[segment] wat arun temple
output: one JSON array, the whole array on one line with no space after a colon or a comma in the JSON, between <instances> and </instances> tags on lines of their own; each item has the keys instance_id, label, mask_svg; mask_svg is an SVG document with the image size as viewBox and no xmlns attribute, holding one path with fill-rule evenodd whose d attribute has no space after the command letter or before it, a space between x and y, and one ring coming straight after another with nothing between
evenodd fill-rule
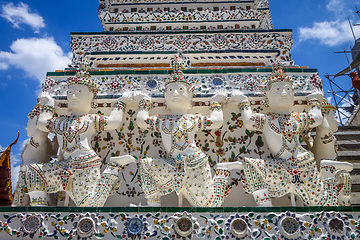
<instances>
[{"instance_id":1,"label":"wat arun temple","mask_svg":"<svg viewBox=\"0 0 360 240\"><path fill-rule=\"evenodd\" d=\"M100 0L98 14L103 28L103 32L72 32L70 45L73 56L68 68L47 73L38 102L30 112L27 130L30 139L23 149L19 177L12 199L12 206L0 207L0 239L184 239L360 239L360 208L356 207L358 195L351 193L351 173L356 166L353 162L338 157L336 108L324 99L323 82L316 69L298 65L291 59L292 29L274 29L268 0L223 0L219 1L199 0Z\"/></svg>"}]
</instances>

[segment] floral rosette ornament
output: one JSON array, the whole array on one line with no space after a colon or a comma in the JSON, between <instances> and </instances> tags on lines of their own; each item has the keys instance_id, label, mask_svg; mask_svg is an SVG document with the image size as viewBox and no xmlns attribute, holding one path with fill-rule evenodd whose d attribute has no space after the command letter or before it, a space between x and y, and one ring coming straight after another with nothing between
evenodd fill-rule
<instances>
[{"instance_id":1,"label":"floral rosette ornament","mask_svg":"<svg viewBox=\"0 0 360 240\"><path fill-rule=\"evenodd\" d=\"M20 221L22 225L19 231L22 232L20 231L24 232L23 237L28 236L28 234L30 238L33 238L35 233L40 232L40 238L45 235L44 232L45 229L41 230L39 229L43 227L43 222L44 218L41 215L37 214L27 214L25 215L21 215L20 217Z\"/></svg>"},{"instance_id":2,"label":"floral rosette ornament","mask_svg":"<svg viewBox=\"0 0 360 240\"><path fill-rule=\"evenodd\" d=\"M349 220L348 216L342 215L337 212L324 212L320 214L313 218L313 223L310 229L310 234L313 238L315 235L315 233L320 233L324 239L334 239L338 240L349 239L354 239L354 236L351 236L351 229ZM326 231L322 231L322 229Z\"/></svg>"},{"instance_id":3,"label":"floral rosette ornament","mask_svg":"<svg viewBox=\"0 0 360 240\"><path fill-rule=\"evenodd\" d=\"M262 48L266 41L263 38L263 36L257 34L253 34L253 35L248 36L248 40L247 42L250 47L254 49L258 49Z\"/></svg>"},{"instance_id":4,"label":"floral rosette ornament","mask_svg":"<svg viewBox=\"0 0 360 240\"><path fill-rule=\"evenodd\" d=\"M149 225L145 216L136 214L134 217L129 217L128 215L124 218L126 219L124 223L125 229L124 227L123 234L123 238L127 236L130 239L137 239L135 238L142 239L146 239L151 236L148 228Z\"/></svg>"},{"instance_id":5,"label":"floral rosette ornament","mask_svg":"<svg viewBox=\"0 0 360 240\"><path fill-rule=\"evenodd\" d=\"M229 216L225 223L226 229L228 232L230 237L236 239L236 240L245 239L256 239L260 234L261 233L257 230L251 231L254 213L250 213L246 215L241 215L238 213Z\"/></svg>"},{"instance_id":6,"label":"floral rosette ornament","mask_svg":"<svg viewBox=\"0 0 360 240\"><path fill-rule=\"evenodd\" d=\"M184 239L191 239L193 234L196 235L197 229L199 229L199 224L194 217L190 214L185 211L186 212L180 213L175 213L173 219L174 223L171 228L172 228L175 233L177 239L181 238Z\"/></svg>"},{"instance_id":7,"label":"floral rosette ornament","mask_svg":"<svg viewBox=\"0 0 360 240\"><path fill-rule=\"evenodd\" d=\"M243 89L246 90L253 92L254 91L258 88L258 84L259 80L257 76L253 76L250 74L247 79L246 78L243 82L244 86Z\"/></svg>"},{"instance_id":8,"label":"floral rosette ornament","mask_svg":"<svg viewBox=\"0 0 360 240\"><path fill-rule=\"evenodd\" d=\"M118 44L116 40L113 38L109 37L107 38L100 44L103 45L104 48L108 50L113 50L117 49Z\"/></svg>"},{"instance_id":9,"label":"floral rosette ornament","mask_svg":"<svg viewBox=\"0 0 360 240\"><path fill-rule=\"evenodd\" d=\"M280 235L282 240L283 239L287 240L294 239L299 240L304 238L303 234L306 227L304 226L304 222L299 219L299 217L297 217L295 213L292 213L288 211L276 217L275 216L277 215L273 214L269 214L268 219L269 222L274 223L275 227L276 234Z\"/></svg>"},{"instance_id":10,"label":"floral rosette ornament","mask_svg":"<svg viewBox=\"0 0 360 240\"><path fill-rule=\"evenodd\" d=\"M18 237L18 238L22 236L23 238L27 237L40 239L45 236L50 237L54 237L57 232L55 231L50 234L43 222L48 219L47 215L43 216L39 214L17 214L12 216L4 215L7 220L4 224L0 220L0 231L3 230L11 236ZM18 218L21 224L19 228L13 228L10 226L14 218Z\"/></svg>"},{"instance_id":11,"label":"floral rosette ornament","mask_svg":"<svg viewBox=\"0 0 360 240\"><path fill-rule=\"evenodd\" d=\"M109 90L114 92L115 93L119 92L124 88L126 84L124 80L122 78L116 77L114 78L112 78L105 84L108 89Z\"/></svg>"},{"instance_id":12,"label":"floral rosette ornament","mask_svg":"<svg viewBox=\"0 0 360 240\"><path fill-rule=\"evenodd\" d=\"M186 38L181 35L182 36L177 37L175 41L174 40L174 45L180 49L180 50L184 50L188 48L191 43L189 40L189 39Z\"/></svg>"},{"instance_id":13,"label":"floral rosette ornament","mask_svg":"<svg viewBox=\"0 0 360 240\"><path fill-rule=\"evenodd\" d=\"M223 37L219 35L215 37L213 41L213 44L215 47L220 49L226 47L227 43L226 39Z\"/></svg>"},{"instance_id":14,"label":"floral rosette ornament","mask_svg":"<svg viewBox=\"0 0 360 240\"><path fill-rule=\"evenodd\" d=\"M152 49L154 44L153 40L152 39L148 37L143 37L145 38L140 39L139 43L140 47L144 49L145 50Z\"/></svg>"},{"instance_id":15,"label":"floral rosette ornament","mask_svg":"<svg viewBox=\"0 0 360 240\"><path fill-rule=\"evenodd\" d=\"M92 236L101 237L103 237L104 233L99 233L97 229L98 225L100 224L101 216L97 216L95 213L91 213L91 214L88 212L84 214L81 214L74 219L73 226L73 235L77 235L77 239L80 240L88 240L92 239Z\"/></svg>"}]
</instances>

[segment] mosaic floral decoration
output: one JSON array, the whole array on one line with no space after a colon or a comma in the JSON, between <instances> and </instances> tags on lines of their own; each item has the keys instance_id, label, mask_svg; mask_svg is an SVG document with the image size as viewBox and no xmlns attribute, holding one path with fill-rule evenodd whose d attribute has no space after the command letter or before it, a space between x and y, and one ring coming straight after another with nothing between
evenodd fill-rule
<instances>
[{"instance_id":1,"label":"mosaic floral decoration","mask_svg":"<svg viewBox=\"0 0 360 240\"><path fill-rule=\"evenodd\" d=\"M77 65L85 52L94 52L109 51L108 46L103 44L105 40L111 42L112 50L122 52L147 50L156 51L206 51L210 50L214 47L215 49L221 47L222 50L251 50L255 49L260 50L272 50L280 51L280 58L284 61L290 61L290 52L293 41L290 33L282 33L270 32L268 33L246 33L218 34L187 34L177 35L165 34L158 36L143 36L138 34L130 35L94 36L87 36L73 35L70 46L74 55L73 60L73 64ZM226 39L226 43L220 39Z\"/></svg>"},{"instance_id":2,"label":"mosaic floral decoration","mask_svg":"<svg viewBox=\"0 0 360 240\"><path fill-rule=\"evenodd\" d=\"M103 212L103 208L98 208L99 213L69 213L43 212L22 214L18 213L3 213L0 217L0 239L7 239L28 237L32 239L63 239L70 240L75 239L79 240L102 239L159 239L163 240L178 239L212 239L216 240L227 239L241 240L246 239L255 239L274 240L281 239L288 240L292 239L347 240L354 240L360 238L360 216L358 212L335 212L331 211L313 212L287 212L283 213L263 212L249 212L244 214L249 208L235 208L237 212L214 211L211 213L201 208L193 208L194 213L180 212L145 212L152 209L143 208L144 214L134 213L119 213ZM134 209L129 211L139 211L136 207Z\"/></svg>"}]
</instances>

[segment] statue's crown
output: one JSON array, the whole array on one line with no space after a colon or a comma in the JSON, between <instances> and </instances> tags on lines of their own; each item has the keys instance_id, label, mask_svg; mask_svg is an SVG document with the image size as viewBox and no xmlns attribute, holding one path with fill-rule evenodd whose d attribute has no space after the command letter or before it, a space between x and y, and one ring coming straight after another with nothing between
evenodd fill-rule
<instances>
[{"instance_id":1,"label":"statue's crown","mask_svg":"<svg viewBox=\"0 0 360 240\"><path fill-rule=\"evenodd\" d=\"M89 72L89 66L88 61L86 57L84 57L81 62L80 65L79 70L77 70L75 77L72 77L68 78L67 86L78 84L82 84L88 86L90 91L91 91L94 93L94 97L100 90L100 86L95 79L91 79L91 76Z\"/></svg>"},{"instance_id":2,"label":"statue's crown","mask_svg":"<svg viewBox=\"0 0 360 240\"><path fill-rule=\"evenodd\" d=\"M291 84L291 86L293 82L292 80L285 72L283 68L283 66L279 61L275 61L273 65L273 69L271 74L270 75L267 82L266 83L266 89L267 91L270 90L272 84L279 82L287 82Z\"/></svg>"},{"instance_id":3,"label":"statue's crown","mask_svg":"<svg viewBox=\"0 0 360 240\"><path fill-rule=\"evenodd\" d=\"M179 82L187 84L189 86L191 86L191 82L185 77L183 71L182 71L184 68L184 57L181 55L176 55L171 61L171 65L173 69L170 78L165 81L165 86L171 83L177 83Z\"/></svg>"},{"instance_id":4,"label":"statue's crown","mask_svg":"<svg viewBox=\"0 0 360 240\"><path fill-rule=\"evenodd\" d=\"M37 103L31 111L29 112L27 117L29 118L27 119L32 119L39 116L42 110L42 108L41 104Z\"/></svg>"}]
</instances>

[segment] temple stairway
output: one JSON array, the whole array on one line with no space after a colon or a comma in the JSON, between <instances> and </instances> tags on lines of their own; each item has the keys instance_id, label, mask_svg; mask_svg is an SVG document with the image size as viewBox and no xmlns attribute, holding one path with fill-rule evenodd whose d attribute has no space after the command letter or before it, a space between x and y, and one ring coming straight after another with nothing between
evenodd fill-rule
<instances>
[{"instance_id":1,"label":"temple stairway","mask_svg":"<svg viewBox=\"0 0 360 240\"><path fill-rule=\"evenodd\" d=\"M339 126L339 130L337 131L335 135L338 141L338 161L346 161L352 163L354 167L353 171L351 172L352 184L352 199L351 201L353 206L360 206L360 126Z\"/></svg>"}]
</instances>

